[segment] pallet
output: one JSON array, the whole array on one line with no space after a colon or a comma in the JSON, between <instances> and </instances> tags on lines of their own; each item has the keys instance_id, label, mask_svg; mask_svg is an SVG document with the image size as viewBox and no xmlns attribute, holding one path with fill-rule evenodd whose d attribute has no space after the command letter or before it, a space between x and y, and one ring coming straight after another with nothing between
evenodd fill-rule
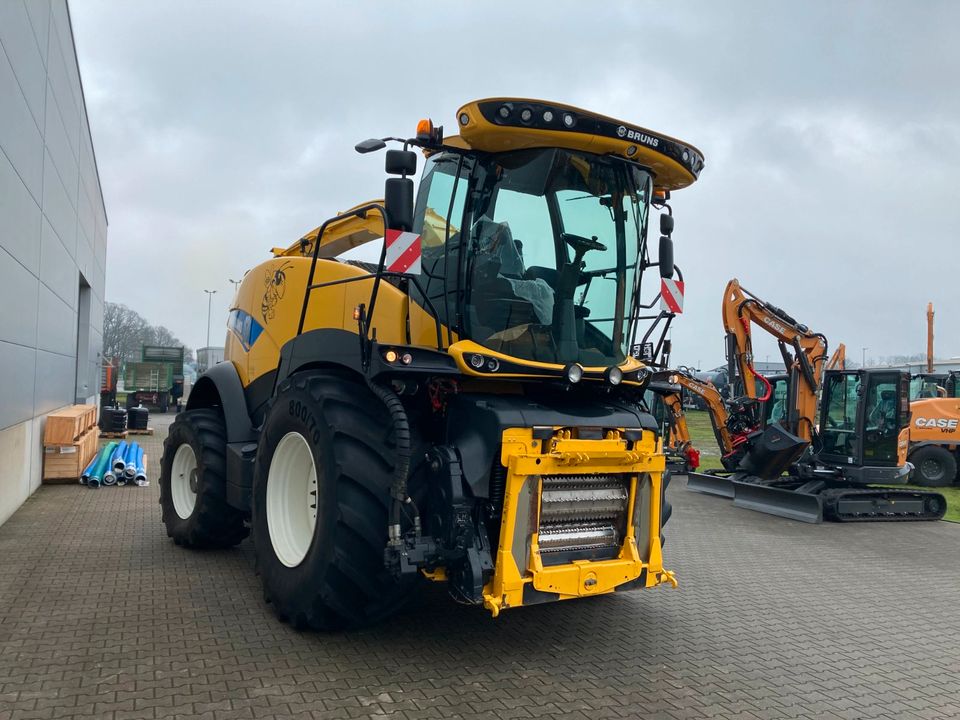
<instances>
[{"instance_id":1,"label":"pallet","mask_svg":"<svg viewBox=\"0 0 960 720\"><path fill-rule=\"evenodd\" d=\"M130 435L153 435L155 430L151 427L144 429L132 429L128 428L126 432Z\"/></svg>"},{"instance_id":2,"label":"pallet","mask_svg":"<svg viewBox=\"0 0 960 720\"><path fill-rule=\"evenodd\" d=\"M118 433L110 432L101 432L100 437L102 439L125 439L130 431L126 430Z\"/></svg>"}]
</instances>

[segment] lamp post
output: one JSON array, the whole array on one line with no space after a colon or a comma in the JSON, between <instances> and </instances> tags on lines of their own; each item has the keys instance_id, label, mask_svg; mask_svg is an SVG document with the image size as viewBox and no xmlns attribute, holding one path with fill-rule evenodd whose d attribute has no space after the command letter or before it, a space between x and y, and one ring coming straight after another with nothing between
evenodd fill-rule
<instances>
[{"instance_id":1,"label":"lamp post","mask_svg":"<svg viewBox=\"0 0 960 720\"><path fill-rule=\"evenodd\" d=\"M205 288L204 292L208 294L208 317L207 338L206 345L208 349L210 346L210 329L211 317L212 295L216 293L216 290L206 290Z\"/></svg>"},{"instance_id":2,"label":"lamp post","mask_svg":"<svg viewBox=\"0 0 960 720\"><path fill-rule=\"evenodd\" d=\"M862 359L861 368L865 368L865 351L870 348L866 347L862 347Z\"/></svg>"},{"instance_id":3,"label":"lamp post","mask_svg":"<svg viewBox=\"0 0 960 720\"><path fill-rule=\"evenodd\" d=\"M228 279L228 280L234 287L234 291L236 294L237 288L242 281L243 280L238 280Z\"/></svg>"}]
</instances>

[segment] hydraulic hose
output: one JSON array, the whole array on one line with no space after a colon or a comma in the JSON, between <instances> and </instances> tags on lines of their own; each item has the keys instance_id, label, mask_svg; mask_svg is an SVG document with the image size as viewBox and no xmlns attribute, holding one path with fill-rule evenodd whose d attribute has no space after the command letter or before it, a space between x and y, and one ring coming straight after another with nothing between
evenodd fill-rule
<instances>
[{"instance_id":1,"label":"hydraulic hose","mask_svg":"<svg viewBox=\"0 0 960 720\"><path fill-rule=\"evenodd\" d=\"M368 380L368 385L373 393L381 400L389 412L393 422L395 439L397 450L397 458L394 470L394 478L391 487L392 504L390 513L389 538L391 542L400 542L401 506L408 501L408 489L407 485L409 474L411 450L411 435L408 416L400 398L390 389Z\"/></svg>"}]
</instances>

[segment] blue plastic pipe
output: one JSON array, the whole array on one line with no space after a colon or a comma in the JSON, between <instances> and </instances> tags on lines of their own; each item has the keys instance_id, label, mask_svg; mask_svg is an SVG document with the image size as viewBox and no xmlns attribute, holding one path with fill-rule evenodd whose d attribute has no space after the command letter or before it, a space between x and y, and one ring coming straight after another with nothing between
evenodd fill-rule
<instances>
[{"instance_id":1,"label":"blue plastic pipe","mask_svg":"<svg viewBox=\"0 0 960 720\"><path fill-rule=\"evenodd\" d=\"M144 455L142 447L137 444L136 472L135 481L138 486L146 486L148 483L146 472L144 465Z\"/></svg>"},{"instance_id":2,"label":"blue plastic pipe","mask_svg":"<svg viewBox=\"0 0 960 720\"><path fill-rule=\"evenodd\" d=\"M87 483L88 487L99 488L102 482L103 477L109 466L112 455L118 444L116 441L111 441L101 450L96 463L88 479Z\"/></svg>"},{"instance_id":3,"label":"blue plastic pipe","mask_svg":"<svg viewBox=\"0 0 960 720\"><path fill-rule=\"evenodd\" d=\"M125 454L128 444L125 439L119 443L112 456L111 461L111 466L115 474L123 472L125 465Z\"/></svg>"},{"instance_id":4,"label":"blue plastic pipe","mask_svg":"<svg viewBox=\"0 0 960 720\"><path fill-rule=\"evenodd\" d=\"M136 456L139 445L135 442L131 442L127 447L124 459L125 463L124 475L128 483L134 482L136 473Z\"/></svg>"},{"instance_id":5,"label":"blue plastic pipe","mask_svg":"<svg viewBox=\"0 0 960 720\"><path fill-rule=\"evenodd\" d=\"M80 484L86 485L92 471L96 464L99 457L99 452L95 454L95 455L81 475L80 480Z\"/></svg>"}]
</instances>

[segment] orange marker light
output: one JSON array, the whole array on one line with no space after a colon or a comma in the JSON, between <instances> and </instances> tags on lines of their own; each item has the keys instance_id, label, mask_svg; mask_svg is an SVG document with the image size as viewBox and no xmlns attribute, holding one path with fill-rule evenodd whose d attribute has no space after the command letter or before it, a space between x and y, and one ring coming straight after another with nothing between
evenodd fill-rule
<instances>
[{"instance_id":1,"label":"orange marker light","mask_svg":"<svg viewBox=\"0 0 960 720\"><path fill-rule=\"evenodd\" d=\"M398 353L393 350L389 350L385 353L384 357L387 362L390 363L396 362L398 358Z\"/></svg>"}]
</instances>

